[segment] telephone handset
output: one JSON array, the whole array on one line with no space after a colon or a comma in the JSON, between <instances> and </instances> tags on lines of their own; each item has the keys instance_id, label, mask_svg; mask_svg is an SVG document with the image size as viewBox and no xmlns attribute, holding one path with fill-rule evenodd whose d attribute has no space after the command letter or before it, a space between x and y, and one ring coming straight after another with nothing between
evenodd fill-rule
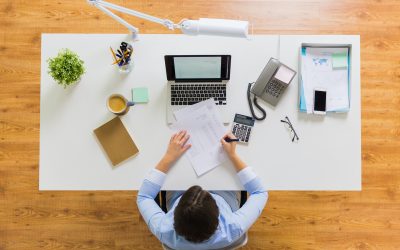
<instances>
[{"instance_id":1,"label":"telephone handset","mask_svg":"<svg viewBox=\"0 0 400 250\"><path fill-rule=\"evenodd\" d=\"M270 59L266 65L255 83L249 83L247 93L247 97L251 113L254 119L259 120L264 120L266 117L266 111L259 105L257 101L257 97L274 106L277 104L280 98L285 90L293 79L297 72L283 64L278 60L274 58L270 58ZM253 109L253 101L255 106L259 109L262 115L261 117L256 116ZM250 93L254 95L253 99L252 101Z\"/></svg>"}]
</instances>

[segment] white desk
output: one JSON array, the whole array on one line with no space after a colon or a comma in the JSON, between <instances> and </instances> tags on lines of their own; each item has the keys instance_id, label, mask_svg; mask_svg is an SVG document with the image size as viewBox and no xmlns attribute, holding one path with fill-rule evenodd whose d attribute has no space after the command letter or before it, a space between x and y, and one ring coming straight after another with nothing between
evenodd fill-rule
<instances>
[{"instance_id":1,"label":"white desk","mask_svg":"<svg viewBox=\"0 0 400 250\"><path fill-rule=\"evenodd\" d=\"M127 75L120 75L115 67L110 65L112 61L108 46L116 47L121 41L130 39L125 35L42 34L40 141L40 173L39 190L137 190L149 170L153 168L165 151L171 133L165 120L166 80L163 55L168 54L232 54L232 70L228 90L229 101L233 104L231 112L249 114L246 98L247 83L255 80L270 57L279 58L285 63L297 69L299 42L352 43L352 60L351 111L347 114L329 115L323 118L301 114L297 111L298 99L297 76L275 109L265 104L268 115L265 121L256 123L249 146L238 146L238 152L248 164L253 166L269 190L361 190L361 180L360 67L359 36L256 36L251 40L214 37L191 37L180 35L141 35L140 40L134 44L134 70ZM106 97L112 93L120 93L129 98L131 87L149 87L150 103L134 106L128 114L121 118L140 150L139 154L113 169L94 136L93 130L113 117L105 107ZM207 189L242 189L231 166L227 163L198 178L187 160L183 156L168 174L164 189L185 189L197 183ZM47 73L47 59L56 55L60 48L69 48L78 53L85 62L86 73L78 85L65 89L57 85ZM288 132L280 121L285 115L289 116L300 138L299 143L292 143Z\"/></svg>"}]
</instances>

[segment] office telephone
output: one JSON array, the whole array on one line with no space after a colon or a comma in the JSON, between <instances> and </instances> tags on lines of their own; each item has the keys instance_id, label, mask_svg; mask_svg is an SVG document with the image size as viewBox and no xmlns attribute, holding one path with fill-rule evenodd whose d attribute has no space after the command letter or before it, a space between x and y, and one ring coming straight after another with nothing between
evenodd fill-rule
<instances>
[{"instance_id":1,"label":"office telephone","mask_svg":"<svg viewBox=\"0 0 400 250\"><path fill-rule=\"evenodd\" d=\"M274 58L270 58L270 59L266 65L255 83L249 83L247 92L247 96L250 110L254 119L259 120L264 120L266 117L266 113L264 109L259 105L257 101L257 97L274 106L276 106L283 93L293 79L297 72L283 64L278 60ZM256 116L253 107L253 101L255 106L259 109L262 114L261 117ZM251 92L254 96L252 102L250 94Z\"/></svg>"}]
</instances>

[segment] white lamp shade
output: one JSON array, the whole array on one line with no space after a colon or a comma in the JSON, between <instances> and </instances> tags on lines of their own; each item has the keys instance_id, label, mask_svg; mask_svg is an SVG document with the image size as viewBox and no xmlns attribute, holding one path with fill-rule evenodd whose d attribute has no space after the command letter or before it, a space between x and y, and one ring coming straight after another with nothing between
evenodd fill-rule
<instances>
[{"instance_id":1,"label":"white lamp shade","mask_svg":"<svg viewBox=\"0 0 400 250\"><path fill-rule=\"evenodd\" d=\"M240 37L247 38L248 32L248 28L249 24L248 21L231 20L223 19L219 19L201 18L198 20L186 20L181 23L181 29L184 34L191 35L215 35L219 36Z\"/></svg>"}]
</instances>

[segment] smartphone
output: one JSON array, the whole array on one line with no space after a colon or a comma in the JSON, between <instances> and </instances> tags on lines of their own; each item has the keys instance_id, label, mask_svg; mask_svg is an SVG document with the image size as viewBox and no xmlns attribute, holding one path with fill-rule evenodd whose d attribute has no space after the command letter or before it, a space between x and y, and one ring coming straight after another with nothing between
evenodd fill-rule
<instances>
[{"instance_id":1,"label":"smartphone","mask_svg":"<svg viewBox=\"0 0 400 250\"><path fill-rule=\"evenodd\" d=\"M315 89L314 90L314 108L313 112L314 114L325 115L326 113L326 101L327 93L325 89L317 88Z\"/></svg>"}]
</instances>

